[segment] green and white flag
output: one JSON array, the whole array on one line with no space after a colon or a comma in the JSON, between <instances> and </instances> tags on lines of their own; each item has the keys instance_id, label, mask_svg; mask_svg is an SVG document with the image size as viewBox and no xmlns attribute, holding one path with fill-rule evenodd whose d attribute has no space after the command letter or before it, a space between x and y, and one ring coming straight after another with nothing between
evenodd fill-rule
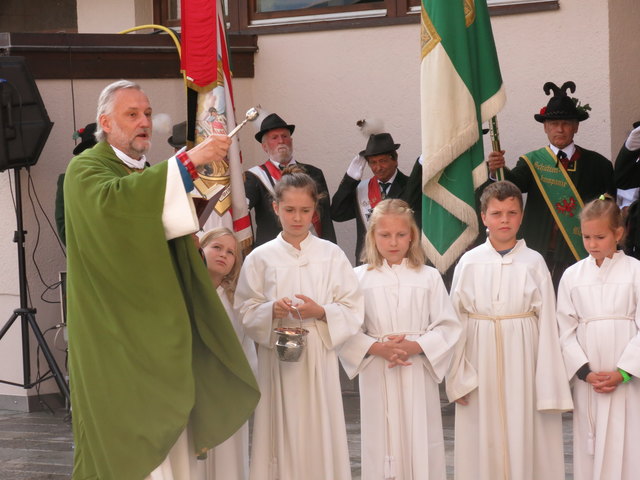
<instances>
[{"instance_id":1,"label":"green and white flag","mask_svg":"<svg viewBox=\"0 0 640 480\"><path fill-rule=\"evenodd\" d=\"M487 178L481 132L482 124L498 113L506 99L492 32L486 0L422 0L421 23L421 109L423 180L423 240L429 259L443 274L459 257L477 237L478 229L474 192Z\"/></svg>"}]
</instances>

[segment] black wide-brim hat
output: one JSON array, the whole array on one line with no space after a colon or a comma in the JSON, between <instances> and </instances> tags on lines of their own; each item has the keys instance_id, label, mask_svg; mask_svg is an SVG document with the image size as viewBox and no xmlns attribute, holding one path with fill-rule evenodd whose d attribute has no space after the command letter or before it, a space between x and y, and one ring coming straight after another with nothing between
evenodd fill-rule
<instances>
[{"instance_id":1,"label":"black wide-brim hat","mask_svg":"<svg viewBox=\"0 0 640 480\"><path fill-rule=\"evenodd\" d=\"M570 89L572 93L575 92L575 84L571 80L563 84L561 88L550 82L545 83L543 90L548 95L552 90L554 93L546 107L543 107L538 114L534 114L535 120L541 123L547 120L576 120L580 122L589 118L588 112L577 108L576 101L567 95L566 90Z\"/></svg>"},{"instance_id":2,"label":"black wide-brim hat","mask_svg":"<svg viewBox=\"0 0 640 480\"><path fill-rule=\"evenodd\" d=\"M172 147L176 149L180 149L186 145L186 135L187 123L188 122L184 121L173 126L172 131L172 135L167 140Z\"/></svg>"},{"instance_id":3,"label":"black wide-brim hat","mask_svg":"<svg viewBox=\"0 0 640 480\"><path fill-rule=\"evenodd\" d=\"M365 149L359 153L359 155L365 157L383 154L398 150L401 144L395 144L392 136L388 133L381 133L379 134L374 134L370 135Z\"/></svg>"},{"instance_id":4,"label":"black wide-brim hat","mask_svg":"<svg viewBox=\"0 0 640 480\"><path fill-rule=\"evenodd\" d=\"M292 135L295 129L295 125L291 125L286 123L283 119L276 114L272 113L265 117L262 122L260 131L255 134L255 137L258 142L262 142L262 138L264 134L271 130L282 128L285 128L289 130Z\"/></svg>"},{"instance_id":5,"label":"black wide-brim hat","mask_svg":"<svg viewBox=\"0 0 640 480\"><path fill-rule=\"evenodd\" d=\"M80 138L81 142L74 147L73 151L73 155L78 155L87 149L92 147L98 143L95 137L95 133L97 128L97 123L90 123L83 128L77 131L74 137L76 138Z\"/></svg>"}]
</instances>

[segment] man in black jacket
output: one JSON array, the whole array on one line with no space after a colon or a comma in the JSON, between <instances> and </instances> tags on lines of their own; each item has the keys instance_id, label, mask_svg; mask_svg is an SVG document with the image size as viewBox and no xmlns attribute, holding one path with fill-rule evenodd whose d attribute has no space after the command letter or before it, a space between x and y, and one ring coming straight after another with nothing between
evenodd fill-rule
<instances>
[{"instance_id":1,"label":"man in black jacket","mask_svg":"<svg viewBox=\"0 0 640 480\"><path fill-rule=\"evenodd\" d=\"M574 136L578 131L579 123L587 119L589 107L568 96L566 90L575 91L575 84L569 80L559 87L548 81L543 88L546 94L554 93L547 105L534 115L535 120L541 123L549 142L544 147L521 156L513 169L504 168L505 179L514 182L523 193L528 193L522 222L518 236L525 239L526 245L544 255L556 289L564 270L578 259L588 255L584 249L579 226L580 201L584 204L604 193L615 195L613 176L613 167L610 161L598 153L574 144ZM495 171L505 166L504 151L489 154L488 163L491 177L495 179Z\"/></svg>"},{"instance_id":2,"label":"man in black jacket","mask_svg":"<svg viewBox=\"0 0 640 480\"><path fill-rule=\"evenodd\" d=\"M398 151L400 144L394 144L392 136L388 133L370 134L365 151L361 151L351 162L331 202L331 216L334 221L343 222L355 218L357 227L356 263L360 264L360 256L362 251L369 218L373 209L378 202L386 198L400 198L404 191L408 177L398 170ZM366 180L361 180L364 168L368 164L374 176Z\"/></svg>"},{"instance_id":3,"label":"man in black jacket","mask_svg":"<svg viewBox=\"0 0 640 480\"><path fill-rule=\"evenodd\" d=\"M615 162L614 173L614 179L617 188L624 190L637 189L640 185L640 122L635 122L632 130L623 144ZM630 255L640 259L640 205L637 199L628 207L626 221L625 252Z\"/></svg>"},{"instance_id":4,"label":"man in black jacket","mask_svg":"<svg viewBox=\"0 0 640 480\"><path fill-rule=\"evenodd\" d=\"M640 187L640 163L638 163L640 156L640 121L633 124L634 129L630 133L617 156L614 169L614 177L617 188L628 189Z\"/></svg>"},{"instance_id":5,"label":"man in black jacket","mask_svg":"<svg viewBox=\"0 0 640 480\"><path fill-rule=\"evenodd\" d=\"M292 135L296 126L288 124L276 114L272 113L263 120L260 131L255 135L256 140L261 143L263 149L269 158L264 164L253 167L247 171L244 186L250 209L254 209L255 221L254 245L258 246L275 238L282 229L274 212L272 204L273 200L272 196L274 184L281 178L281 170L290 165L297 165L316 181L321 198L318 211L312 220L316 236L336 243L336 235L330 215L330 204L327 184L322 170L311 165L298 162L293 158L293 144Z\"/></svg>"}]
</instances>

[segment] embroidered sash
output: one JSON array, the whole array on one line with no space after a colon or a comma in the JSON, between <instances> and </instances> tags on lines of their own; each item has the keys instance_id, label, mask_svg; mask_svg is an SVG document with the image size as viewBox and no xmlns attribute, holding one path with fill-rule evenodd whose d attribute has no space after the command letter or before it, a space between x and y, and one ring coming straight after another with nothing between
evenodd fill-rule
<instances>
[{"instance_id":1,"label":"embroidered sash","mask_svg":"<svg viewBox=\"0 0 640 480\"><path fill-rule=\"evenodd\" d=\"M255 175L273 196L275 183L281 179L282 173L280 169L274 165L272 161L267 161L263 165L251 167L249 171ZM322 239L322 225L317 208L314 212L312 219L312 223L317 236Z\"/></svg>"},{"instance_id":2,"label":"embroidered sash","mask_svg":"<svg viewBox=\"0 0 640 480\"><path fill-rule=\"evenodd\" d=\"M565 169L558 165L558 159L549 147L545 147L522 156L529 167L541 193L558 227L576 260L579 260L588 256L583 244L578 214L584 204L576 188Z\"/></svg>"},{"instance_id":3,"label":"embroidered sash","mask_svg":"<svg viewBox=\"0 0 640 480\"><path fill-rule=\"evenodd\" d=\"M358 184L356 192L359 214L364 225L367 226L369 218L373 209L382 199L379 183L375 177L372 177L368 182L362 181Z\"/></svg>"}]
</instances>

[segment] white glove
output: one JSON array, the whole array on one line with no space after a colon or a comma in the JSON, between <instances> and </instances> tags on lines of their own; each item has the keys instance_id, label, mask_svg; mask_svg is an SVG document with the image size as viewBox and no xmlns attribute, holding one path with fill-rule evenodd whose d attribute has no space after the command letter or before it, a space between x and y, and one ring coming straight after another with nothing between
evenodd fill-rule
<instances>
[{"instance_id":1,"label":"white glove","mask_svg":"<svg viewBox=\"0 0 640 480\"><path fill-rule=\"evenodd\" d=\"M626 148L631 151L635 151L640 149L640 127L638 127L632 130L627 139L625 143Z\"/></svg>"},{"instance_id":2,"label":"white glove","mask_svg":"<svg viewBox=\"0 0 640 480\"><path fill-rule=\"evenodd\" d=\"M357 155L352 159L347 169L347 175L355 180L361 180L364 169L367 163L366 159L363 156Z\"/></svg>"}]
</instances>

